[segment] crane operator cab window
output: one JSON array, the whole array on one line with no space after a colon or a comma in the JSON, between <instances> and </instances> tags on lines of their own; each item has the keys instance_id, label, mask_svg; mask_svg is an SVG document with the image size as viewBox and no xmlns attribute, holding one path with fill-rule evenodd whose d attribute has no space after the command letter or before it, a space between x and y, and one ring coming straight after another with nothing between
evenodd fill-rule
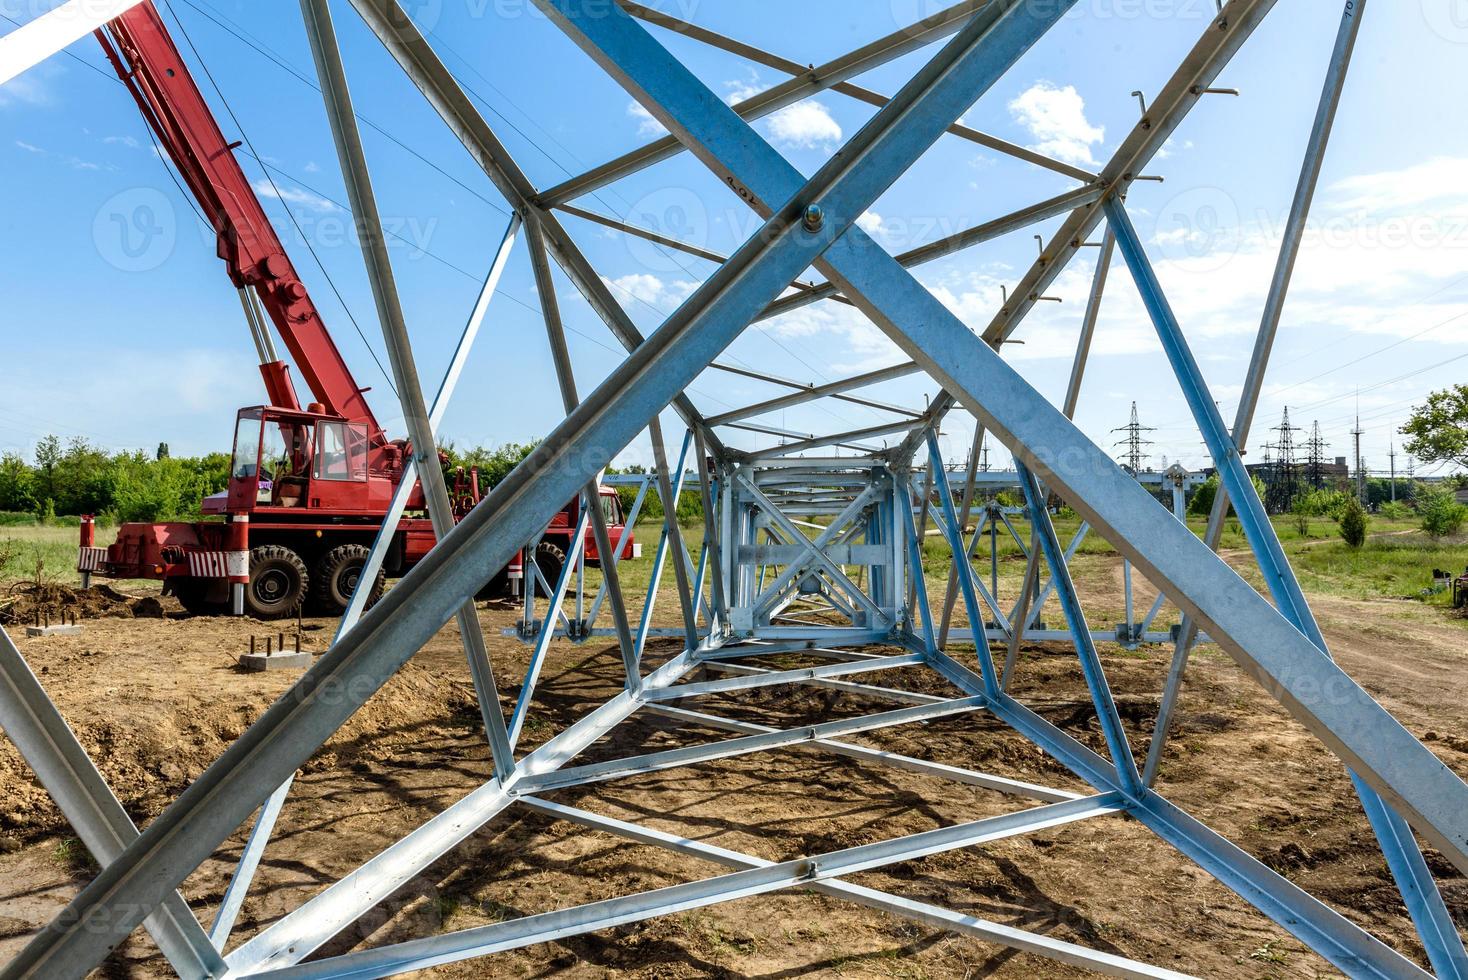
<instances>
[{"instance_id":1,"label":"crane operator cab window","mask_svg":"<svg viewBox=\"0 0 1468 980\"><path fill-rule=\"evenodd\" d=\"M265 506L296 507L306 505L312 457L312 427L310 423L284 419L271 419L266 422L262 435L260 457L260 480L257 502Z\"/></svg>"},{"instance_id":2,"label":"crane operator cab window","mask_svg":"<svg viewBox=\"0 0 1468 980\"><path fill-rule=\"evenodd\" d=\"M316 451L314 477L319 480L361 482L367 478L367 431L365 426L345 422L321 421L316 424Z\"/></svg>"}]
</instances>

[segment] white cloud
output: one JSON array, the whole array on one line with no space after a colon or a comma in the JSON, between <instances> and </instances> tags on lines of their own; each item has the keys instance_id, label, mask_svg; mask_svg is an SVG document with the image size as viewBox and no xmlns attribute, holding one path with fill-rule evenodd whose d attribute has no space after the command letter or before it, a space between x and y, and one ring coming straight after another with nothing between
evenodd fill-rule
<instances>
[{"instance_id":1,"label":"white cloud","mask_svg":"<svg viewBox=\"0 0 1468 980\"><path fill-rule=\"evenodd\" d=\"M808 149L827 147L840 141L844 132L824 104L813 99L786 107L768 117L767 124L771 135L776 141L788 147Z\"/></svg>"},{"instance_id":2,"label":"white cloud","mask_svg":"<svg viewBox=\"0 0 1468 980\"><path fill-rule=\"evenodd\" d=\"M1104 139L1104 126L1093 125L1086 117L1084 100L1073 86L1058 87L1042 79L1010 102L1008 107L1016 122L1028 129L1033 141L1031 149L1073 164L1096 164L1091 147Z\"/></svg>"},{"instance_id":3,"label":"white cloud","mask_svg":"<svg viewBox=\"0 0 1468 980\"><path fill-rule=\"evenodd\" d=\"M1394 213L1406 208L1415 208L1446 200L1456 200L1462 207L1465 188L1468 188L1468 158L1454 157L1435 157L1396 171L1351 176L1340 180L1330 186L1329 191L1340 198L1338 205L1341 209L1370 211L1375 214Z\"/></svg>"},{"instance_id":4,"label":"white cloud","mask_svg":"<svg viewBox=\"0 0 1468 980\"><path fill-rule=\"evenodd\" d=\"M121 145L133 149L138 149L141 145L137 139L129 135L123 135L119 136L108 136L103 138L102 142L105 144L112 144Z\"/></svg>"},{"instance_id":5,"label":"white cloud","mask_svg":"<svg viewBox=\"0 0 1468 980\"><path fill-rule=\"evenodd\" d=\"M660 137L667 134L667 129L644 107L635 100L628 103L627 114L637 122L637 132L639 136L651 138Z\"/></svg>"},{"instance_id":6,"label":"white cloud","mask_svg":"<svg viewBox=\"0 0 1468 980\"><path fill-rule=\"evenodd\" d=\"M666 281L655 275L643 273L635 273L614 278L602 277L604 282L624 305L629 301L640 301L669 311L694 291L700 283L683 280Z\"/></svg>"},{"instance_id":7,"label":"white cloud","mask_svg":"<svg viewBox=\"0 0 1468 980\"><path fill-rule=\"evenodd\" d=\"M252 182L252 187L260 197L277 199L285 203L301 205L315 211L328 212L340 210L336 204L320 196L301 189L287 186L283 187L264 178Z\"/></svg>"},{"instance_id":8,"label":"white cloud","mask_svg":"<svg viewBox=\"0 0 1468 980\"><path fill-rule=\"evenodd\" d=\"M315 173L320 171L320 166L314 161L307 161L303 168L305 173Z\"/></svg>"},{"instance_id":9,"label":"white cloud","mask_svg":"<svg viewBox=\"0 0 1468 980\"><path fill-rule=\"evenodd\" d=\"M867 210L856 219L856 224L871 237L879 241L885 240L890 229L889 225L881 215L875 211Z\"/></svg>"},{"instance_id":10,"label":"white cloud","mask_svg":"<svg viewBox=\"0 0 1468 980\"><path fill-rule=\"evenodd\" d=\"M21 149L31 153L44 155L47 152L42 148L33 144L20 140L14 140L15 145Z\"/></svg>"},{"instance_id":11,"label":"white cloud","mask_svg":"<svg viewBox=\"0 0 1468 980\"><path fill-rule=\"evenodd\" d=\"M809 149L828 148L842 139L843 130L824 104L815 100L808 100L788 106L769 115L760 123L774 141L788 148ZM750 71L744 80L725 80L726 100L732 106L751 98L763 91L758 73Z\"/></svg>"},{"instance_id":12,"label":"white cloud","mask_svg":"<svg viewBox=\"0 0 1468 980\"><path fill-rule=\"evenodd\" d=\"M0 87L0 108L12 105L39 106L49 105L52 100L49 90L43 83L40 76L44 74L54 74L56 69L48 69L44 66L38 66L27 73L11 79Z\"/></svg>"}]
</instances>

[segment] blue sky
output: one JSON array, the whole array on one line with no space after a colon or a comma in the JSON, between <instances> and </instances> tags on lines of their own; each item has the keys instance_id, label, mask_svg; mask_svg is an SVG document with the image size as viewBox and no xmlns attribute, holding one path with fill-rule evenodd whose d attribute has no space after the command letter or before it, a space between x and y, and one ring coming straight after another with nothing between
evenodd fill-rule
<instances>
[{"instance_id":1,"label":"blue sky","mask_svg":"<svg viewBox=\"0 0 1468 980\"><path fill-rule=\"evenodd\" d=\"M158 157L130 99L89 37L0 89L0 273L7 388L0 405L0 449L28 451L41 434L82 435L111 448L227 449L234 409L263 399L252 344L211 240ZM1287 404L1297 426L1318 420L1333 455L1347 455L1358 388L1367 464L1384 470L1393 430L1427 391L1463 379L1468 357L1468 117L1462 94L1468 22L1438 0L1372 1L1365 19L1251 443L1261 444ZM1281 0L1217 83L1243 94L1204 98L1149 170L1166 182L1135 184L1128 206L1227 419L1232 417L1341 6L1316 0ZM283 0L172 0L162 7L228 137L249 136L241 158L358 379L392 433L404 431L378 360L386 361L319 96L297 4ZM423 377L441 373L508 217L501 199L343 2L334 7L381 208L394 239L392 254ZM525 0L425 0L407 5L535 183L546 187L656 137L657 125ZM1214 0L1085 0L964 116L966 124L1095 171L1137 119L1136 88L1153 95L1210 19ZM516 251L442 433L460 444L521 441L545 434L563 414L523 246ZM898 252L1076 186L1075 181L946 136L874 206L863 225ZM1113 267L1076 419L1103 446L1135 402L1155 441L1152 458L1202 466L1205 453L1119 257ZM825 61L940 8L928 0L881 0L873 3L662 0L661 9L804 63ZM815 384L901 360L894 347L849 307L824 303L749 330L725 355L733 363ZM755 228L749 211L686 154L595 193L578 204L727 252ZM568 216L563 220L642 329L650 331L713 267ZM916 274L975 329L982 329L1036 254L1033 234L1053 231L1055 220L920 268ZM1064 386L1096 253L1086 249L1049 291L1064 302L1040 304L1005 352L1037 387L1058 400ZM830 92L759 122L756 128L809 174L871 115L871 108ZM653 32L720 95L733 99L779 82L780 74L660 31ZM562 279L561 301L582 393L601 381L622 353L595 316ZM795 431L822 432L882 423L892 416L837 401L760 419ZM783 389L717 372L698 379L688 393L708 415L777 395ZM141 256L126 253L116 221L142 204L161 232ZM890 94L933 52L930 48L861 77L861 84ZM879 399L920 406L934 384L916 376L870 390ZM949 456L964 456L972 424L955 415L944 428ZM0 32L49 4L0 3ZM773 440L741 432L730 443L757 447ZM640 441L623 458L646 458Z\"/></svg>"}]
</instances>

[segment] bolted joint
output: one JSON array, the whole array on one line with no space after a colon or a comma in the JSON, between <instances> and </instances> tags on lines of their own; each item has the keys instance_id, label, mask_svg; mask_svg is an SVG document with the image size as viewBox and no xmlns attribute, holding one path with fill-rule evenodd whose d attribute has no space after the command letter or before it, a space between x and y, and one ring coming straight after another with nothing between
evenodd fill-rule
<instances>
[{"instance_id":1,"label":"bolted joint","mask_svg":"<svg viewBox=\"0 0 1468 980\"><path fill-rule=\"evenodd\" d=\"M820 206L815 204L809 204L804 210L802 218L803 227L809 232L815 233L820 231L824 223L824 213Z\"/></svg>"}]
</instances>

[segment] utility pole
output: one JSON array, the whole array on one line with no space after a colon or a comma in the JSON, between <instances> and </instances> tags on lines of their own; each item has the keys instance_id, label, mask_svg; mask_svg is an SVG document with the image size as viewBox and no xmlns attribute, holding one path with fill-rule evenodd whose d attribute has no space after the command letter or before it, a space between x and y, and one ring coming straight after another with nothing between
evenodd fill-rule
<instances>
[{"instance_id":1,"label":"utility pole","mask_svg":"<svg viewBox=\"0 0 1468 980\"><path fill-rule=\"evenodd\" d=\"M1129 468L1134 476L1142 471L1142 463L1150 457L1142 451L1142 446L1151 445L1153 441L1142 438L1142 433L1155 431L1155 427L1143 426L1139 420L1136 402L1132 401L1130 420L1126 426L1116 428L1111 431L1125 433L1124 437L1113 445L1126 447L1117 460Z\"/></svg>"},{"instance_id":2,"label":"utility pole","mask_svg":"<svg viewBox=\"0 0 1468 980\"><path fill-rule=\"evenodd\" d=\"M1356 418L1355 427L1350 431L1354 441L1354 448L1357 491L1358 501L1365 505L1365 484L1361 454L1361 438L1363 434L1358 414Z\"/></svg>"},{"instance_id":3,"label":"utility pole","mask_svg":"<svg viewBox=\"0 0 1468 980\"><path fill-rule=\"evenodd\" d=\"M1389 453L1390 465L1390 482L1391 480L1390 498L1393 503L1396 501L1396 485L1395 487L1396 478L1395 459L1396 455L1393 441L1390 445Z\"/></svg>"}]
</instances>

